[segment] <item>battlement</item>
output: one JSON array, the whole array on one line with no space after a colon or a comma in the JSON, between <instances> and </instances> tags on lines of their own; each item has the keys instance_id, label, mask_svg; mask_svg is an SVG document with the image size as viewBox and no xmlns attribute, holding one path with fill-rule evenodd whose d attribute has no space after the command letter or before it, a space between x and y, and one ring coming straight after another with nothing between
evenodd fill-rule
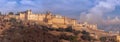
<instances>
[{"instance_id":1,"label":"battlement","mask_svg":"<svg viewBox=\"0 0 120 42\"><path fill-rule=\"evenodd\" d=\"M57 27L62 27L73 26L77 26L78 24L77 20L75 19L68 18L64 16L58 15L54 15L50 12L46 12L45 14L34 14L33 15L32 10L26 10L28 11L19 12L18 15L14 16L10 16L16 18L16 19L25 20L37 21L41 22L45 22L52 26ZM95 25L87 24L86 22L83 24L79 24L79 26L89 28L97 28L97 26Z\"/></svg>"}]
</instances>

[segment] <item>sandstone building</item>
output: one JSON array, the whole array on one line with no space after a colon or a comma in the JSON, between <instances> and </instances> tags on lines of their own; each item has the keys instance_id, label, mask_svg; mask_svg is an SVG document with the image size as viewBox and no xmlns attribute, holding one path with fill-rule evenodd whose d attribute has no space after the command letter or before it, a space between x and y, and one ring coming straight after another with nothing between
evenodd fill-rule
<instances>
[{"instance_id":1,"label":"sandstone building","mask_svg":"<svg viewBox=\"0 0 120 42\"><path fill-rule=\"evenodd\" d=\"M88 24L87 22L83 22L85 23L79 24L80 27L85 28L97 29L97 24Z\"/></svg>"},{"instance_id":2,"label":"sandstone building","mask_svg":"<svg viewBox=\"0 0 120 42\"><path fill-rule=\"evenodd\" d=\"M17 19L29 20L36 21L40 21L45 22L51 25L52 24L58 24L61 25L59 24L66 25L75 25L76 24L76 20L75 19L71 19L61 16L56 15L52 15L52 13L48 12L45 14L33 14L31 10L28 10L24 12L20 12L19 14L19 18Z\"/></svg>"},{"instance_id":3,"label":"sandstone building","mask_svg":"<svg viewBox=\"0 0 120 42\"><path fill-rule=\"evenodd\" d=\"M33 14L31 10L27 10L27 11L17 13L19 14L17 15L9 15L9 17L13 17L14 18L24 20L29 20L34 21L45 22L49 24L49 25L53 25L54 26L57 25L58 28L58 24L60 27L66 27L66 25L75 25L77 23L75 19L71 19L63 16L56 15L52 15L52 13L48 12L44 14ZM55 25L54 25L54 24L55 24Z\"/></svg>"},{"instance_id":4,"label":"sandstone building","mask_svg":"<svg viewBox=\"0 0 120 42\"><path fill-rule=\"evenodd\" d=\"M120 36L118 35L114 35L110 36L107 36L101 37L101 41L104 42L120 42Z\"/></svg>"},{"instance_id":5,"label":"sandstone building","mask_svg":"<svg viewBox=\"0 0 120 42\"><path fill-rule=\"evenodd\" d=\"M95 25L88 24L86 23L82 24L78 24L77 20L65 17L66 16L54 15L50 12L46 12L45 14L33 14L31 10L27 10L27 11L20 12L16 15L7 15L10 17L23 20L27 20L34 21L43 22L47 23L53 27L59 27L66 28L68 26L80 26L78 27L82 28L84 27L89 28L87 27L92 28L96 29L98 27Z\"/></svg>"}]
</instances>

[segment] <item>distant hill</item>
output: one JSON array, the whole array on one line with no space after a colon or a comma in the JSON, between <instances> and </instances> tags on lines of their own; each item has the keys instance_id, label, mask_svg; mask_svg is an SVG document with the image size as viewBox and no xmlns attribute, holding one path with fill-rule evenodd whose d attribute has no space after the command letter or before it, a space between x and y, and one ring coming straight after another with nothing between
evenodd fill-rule
<instances>
[{"instance_id":1,"label":"distant hill","mask_svg":"<svg viewBox=\"0 0 120 42\"><path fill-rule=\"evenodd\" d=\"M99 25L99 28L104 30L108 32L109 31L117 32L120 31L120 24L112 24L106 25L102 24L104 25Z\"/></svg>"}]
</instances>

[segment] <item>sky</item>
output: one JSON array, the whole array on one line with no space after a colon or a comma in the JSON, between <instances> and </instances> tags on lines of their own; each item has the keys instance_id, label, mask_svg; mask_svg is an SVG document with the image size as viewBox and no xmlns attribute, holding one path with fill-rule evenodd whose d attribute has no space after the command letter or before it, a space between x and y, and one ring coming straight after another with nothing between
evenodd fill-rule
<instances>
[{"instance_id":1,"label":"sky","mask_svg":"<svg viewBox=\"0 0 120 42\"><path fill-rule=\"evenodd\" d=\"M93 0L89 1L91 0L68 0L70 1L66 0L0 0L0 11L4 13L11 12L9 11L15 12L20 11L24 11L28 9L32 9L34 13L40 13L38 12L42 13L40 12L50 11L56 14L64 15L70 17L77 18L77 20L80 16L80 13L84 11L86 11L92 7L96 4L96 0L95 1Z\"/></svg>"},{"instance_id":2,"label":"sky","mask_svg":"<svg viewBox=\"0 0 120 42\"><path fill-rule=\"evenodd\" d=\"M61 15L77 19L81 21L81 22L86 21L92 23L102 23L100 22L104 23L108 22L111 23L120 22L119 17L120 19L120 11L119 13L120 9L120 0L0 0L0 10L2 13L15 12L24 11L28 9L30 9L34 12L32 13L42 13L47 11L51 11L52 13Z\"/></svg>"}]
</instances>

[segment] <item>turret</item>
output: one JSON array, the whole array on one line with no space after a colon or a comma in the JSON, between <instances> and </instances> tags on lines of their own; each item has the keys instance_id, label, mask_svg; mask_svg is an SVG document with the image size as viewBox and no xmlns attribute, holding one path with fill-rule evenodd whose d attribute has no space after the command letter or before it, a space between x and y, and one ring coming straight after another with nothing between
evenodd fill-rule
<instances>
[{"instance_id":1,"label":"turret","mask_svg":"<svg viewBox=\"0 0 120 42\"><path fill-rule=\"evenodd\" d=\"M50 25L51 23L52 22L48 21L52 19L52 13L48 11L47 13L46 11L45 22L48 22Z\"/></svg>"},{"instance_id":2,"label":"turret","mask_svg":"<svg viewBox=\"0 0 120 42\"><path fill-rule=\"evenodd\" d=\"M47 15L51 15L53 14L49 11L47 11L46 13Z\"/></svg>"},{"instance_id":3,"label":"turret","mask_svg":"<svg viewBox=\"0 0 120 42\"><path fill-rule=\"evenodd\" d=\"M74 19L72 19L72 25L76 26L74 25L76 25L76 20Z\"/></svg>"},{"instance_id":4,"label":"turret","mask_svg":"<svg viewBox=\"0 0 120 42\"><path fill-rule=\"evenodd\" d=\"M27 13L28 14L32 14L32 10L27 10L26 14Z\"/></svg>"},{"instance_id":5,"label":"turret","mask_svg":"<svg viewBox=\"0 0 120 42\"><path fill-rule=\"evenodd\" d=\"M52 14L49 10L47 13L46 11L46 17L47 19L51 19L52 18Z\"/></svg>"},{"instance_id":6,"label":"turret","mask_svg":"<svg viewBox=\"0 0 120 42\"><path fill-rule=\"evenodd\" d=\"M84 25L88 25L88 23L86 22L84 22Z\"/></svg>"}]
</instances>

